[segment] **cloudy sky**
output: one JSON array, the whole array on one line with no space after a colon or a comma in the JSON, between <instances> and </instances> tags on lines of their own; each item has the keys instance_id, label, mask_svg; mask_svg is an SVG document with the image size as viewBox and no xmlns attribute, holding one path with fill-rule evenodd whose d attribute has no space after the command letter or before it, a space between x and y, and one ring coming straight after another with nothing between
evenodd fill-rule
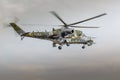
<instances>
[{"instance_id":1,"label":"cloudy sky","mask_svg":"<svg viewBox=\"0 0 120 80\"><path fill-rule=\"evenodd\" d=\"M120 78L120 53L119 55L120 49L120 21L120 1L118 0L0 0L0 80L114 80L119 80ZM6 27L4 24L11 22L14 17L18 17L20 20L18 23L21 27L23 29L26 31L39 31L50 30L54 27L52 26L47 26L49 27L33 25L35 26L21 25L24 24L37 24L58 25L62 23L54 17L54 16L49 13L51 11L56 11L66 22L67 23L71 23L95 16L102 13L106 13L109 14L105 16L94 20L92 20L78 25L93 26L98 26L102 28L96 29L81 29L86 35L90 36L97 37L95 40L96 44L90 47L86 47L85 51L81 49L81 45L72 45L69 47L63 46L63 48L60 52L57 48L52 48L52 43L48 41L40 40L38 39L26 38L22 41L21 41L19 36L15 33L11 27ZM58 28L60 27L56 27L54 28Z\"/></svg>"}]
</instances>

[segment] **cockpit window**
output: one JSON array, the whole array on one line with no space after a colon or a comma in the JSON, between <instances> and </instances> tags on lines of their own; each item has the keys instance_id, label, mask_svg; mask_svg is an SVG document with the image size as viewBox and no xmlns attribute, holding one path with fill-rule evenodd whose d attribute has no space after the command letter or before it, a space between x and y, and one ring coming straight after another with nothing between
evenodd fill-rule
<instances>
[{"instance_id":1,"label":"cockpit window","mask_svg":"<svg viewBox=\"0 0 120 80\"><path fill-rule=\"evenodd\" d=\"M76 35L79 36L83 35L82 34L82 31L76 30L74 31L76 31Z\"/></svg>"}]
</instances>

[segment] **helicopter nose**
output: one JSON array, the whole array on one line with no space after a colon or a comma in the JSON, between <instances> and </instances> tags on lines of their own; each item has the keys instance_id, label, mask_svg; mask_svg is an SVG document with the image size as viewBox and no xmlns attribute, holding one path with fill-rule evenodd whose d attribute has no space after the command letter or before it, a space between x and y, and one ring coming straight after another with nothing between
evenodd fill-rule
<instances>
[{"instance_id":1,"label":"helicopter nose","mask_svg":"<svg viewBox=\"0 0 120 80\"><path fill-rule=\"evenodd\" d=\"M91 39L87 42L93 42L93 40Z\"/></svg>"},{"instance_id":2,"label":"helicopter nose","mask_svg":"<svg viewBox=\"0 0 120 80\"><path fill-rule=\"evenodd\" d=\"M90 46L93 44L93 41L90 36L87 41L87 45Z\"/></svg>"}]
</instances>

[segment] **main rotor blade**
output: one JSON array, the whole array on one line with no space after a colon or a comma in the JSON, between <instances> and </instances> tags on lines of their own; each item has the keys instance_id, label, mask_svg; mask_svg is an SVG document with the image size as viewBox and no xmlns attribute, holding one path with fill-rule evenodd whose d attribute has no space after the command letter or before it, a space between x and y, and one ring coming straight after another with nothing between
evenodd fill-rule
<instances>
[{"instance_id":1,"label":"main rotor blade","mask_svg":"<svg viewBox=\"0 0 120 80\"><path fill-rule=\"evenodd\" d=\"M61 27L65 25L53 25L41 24L19 24L22 26L42 26L43 28L43 26L47 27L52 26L57 27L55 26Z\"/></svg>"},{"instance_id":2,"label":"main rotor blade","mask_svg":"<svg viewBox=\"0 0 120 80\"><path fill-rule=\"evenodd\" d=\"M96 27L86 26L68 26L70 27L81 28L98 28L100 27Z\"/></svg>"},{"instance_id":3,"label":"main rotor blade","mask_svg":"<svg viewBox=\"0 0 120 80\"><path fill-rule=\"evenodd\" d=\"M56 12L52 11L50 12L56 17L66 26L67 25L60 17Z\"/></svg>"},{"instance_id":4,"label":"main rotor blade","mask_svg":"<svg viewBox=\"0 0 120 80\"><path fill-rule=\"evenodd\" d=\"M94 19L108 14L104 13L102 14L98 15L94 17L87 19L74 23L68 25L68 26L75 25L81 23Z\"/></svg>"}]
</instances>

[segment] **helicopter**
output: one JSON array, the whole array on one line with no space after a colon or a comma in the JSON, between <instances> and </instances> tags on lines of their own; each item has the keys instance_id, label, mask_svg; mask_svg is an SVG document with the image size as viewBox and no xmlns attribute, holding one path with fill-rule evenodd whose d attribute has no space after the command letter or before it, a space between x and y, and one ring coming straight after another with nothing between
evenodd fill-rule
<instances>
[{"instance_id":1,"label":"helicopter","mask_svg":"<svg viewBox=\"0 0 120 80\"><path fill-rule=\"evenodd\" d=\"M62 27L57 29L53 28L52 27L52 31L47 32L49 31L39 32L40 31L36 32L26 32L22 29L14 22L10 22L9 25L21 36L21 40L25 39L24 38L24 37L28 37L41 39L45 40L52 41L53 45L52 43L53 47L57 47L57 43L58 45L58 49L61 50L63 45L70 46L72 44L82 44L82 49L85 49L86 44L88 46L92 46L90 45L94 44L94 42L92 38L92 37L87 36L80 30L76 30L73 28L100 28L98 27L79 26L74 26L77 24L85 22L99 17L106 15L106 13L101 14L87 19L80 21L74 23L68 24L64 21L63 20L56 12L52 11L51 12L52 16L53 15L64 24L62 25L58 25Z\"/></svg>"}]
</instances>

